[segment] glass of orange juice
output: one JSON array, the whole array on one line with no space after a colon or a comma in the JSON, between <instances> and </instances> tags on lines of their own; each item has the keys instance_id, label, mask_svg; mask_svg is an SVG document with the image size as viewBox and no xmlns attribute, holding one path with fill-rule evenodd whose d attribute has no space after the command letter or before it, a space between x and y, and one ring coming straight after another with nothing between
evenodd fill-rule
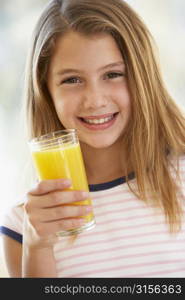
<instances>
[{"instance_id":1,"label":"glass of orange juice","mask_svg":"<svg viewBox=\"0 0 185 300\"><path fill-rule=\"evenodd\" d=\"M78 138L77 133L75 129L67 129L65 130L56 131L33 139L29 142L29 144L33 161L39 180L56 179L62 178L71 180L72 184L68 190L78 190L89 191L87 179L82 155ZM93 212L92 212L85 216L81 216L85 219L85 223L81 227L64 231L57 233L58 235L63 236L77 234L85 230L89 230L95 226L95 220ZM92 205L92 200L89 198L82 201L72 203L75 205Z\"/></svg>"}]
</instances>

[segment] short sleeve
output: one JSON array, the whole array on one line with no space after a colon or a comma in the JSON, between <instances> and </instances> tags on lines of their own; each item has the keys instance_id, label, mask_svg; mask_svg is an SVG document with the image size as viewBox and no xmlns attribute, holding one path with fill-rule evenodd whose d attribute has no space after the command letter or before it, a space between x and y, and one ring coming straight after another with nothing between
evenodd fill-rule
<instances>
[{"instance_id":1,"label":"short sleeve","mask_svg":"<svg viewBox=\"0 0 185 300\"><path fill-rule=\"evenodd\" d=\"M22 243L23 222L24 213L23 210L23 205L17 205L6 210L2 216L2 218L0 226L0 230L1 234L4 234L8 236L21 243Z\"/></svg>"}]
</instances>

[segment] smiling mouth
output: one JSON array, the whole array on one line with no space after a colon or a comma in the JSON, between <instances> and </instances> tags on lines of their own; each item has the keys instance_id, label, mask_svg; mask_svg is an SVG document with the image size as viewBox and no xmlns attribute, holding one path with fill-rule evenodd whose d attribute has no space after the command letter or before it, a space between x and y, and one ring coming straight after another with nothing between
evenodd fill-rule
<instances>
[{"instance_id":1,"label":"smiling mouth","mask_svg":"<svg viewBox=\"0 0 185 300\"><path fill-rule=\"evenodd\" d=\"M93 125L97 125L101 124L100 125L108 123L111 121L117 116L118 112L112 114L110 114L104 117L104 116L97 117L99 116L97 116L93 117L95 116L83 118L82 117L78 118L85 123L91 125L91 124Z\"/></svg>"}]
</instances>

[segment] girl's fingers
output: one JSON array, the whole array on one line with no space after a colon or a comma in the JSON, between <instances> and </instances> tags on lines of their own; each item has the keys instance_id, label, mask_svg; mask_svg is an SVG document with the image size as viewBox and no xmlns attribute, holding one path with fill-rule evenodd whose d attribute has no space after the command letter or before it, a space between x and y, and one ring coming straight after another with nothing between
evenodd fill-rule
<instances>
[{"instance_id":1,"label":"girl's fingers","mask_svg":"<svg viewBox=\"0 0 185 300\"><path fill-rule=\"evenodd\" d=\"M83 191L79 191L69 190L71 184L69 180L61 179L55 180L47 180L39 182L36 187L29 192L27 196L27 200L25 203L24 208L29 220L29 223L33 226L40 237L46 237L60 231L65 230L73 229L79 227L83 225L85 221L83 217L91 212L92 207L87 205L81 201L88 199L90 197L88 192ZM78 202L78 205L77 205L73 202Z\"/></svg>"},{"instance_id":2,"label":"girl's fingers","mask_svg":"<svg viewBox=\"0 0 185 300\"><path fill-rule=\"evenodd\" d=\"M28 195L29 201L25 204L28 209L30 208L28 207L41 208L47 208L62 205L70 203L77 201L81 201L86 199L89 198L89 193L84 191L74 191L70 190L72 191L58 191L52 192L42 196L34 196L31 194Z\"/></svg>"},{"instance_id":3,"label":"girl's fingers","mask_svg":"<svg viewBox=\"0 0 185 300\"><path fill-rule=\"evenodd\" d=\"M50 235L52 235L60 232L60 231L73 229L77 228L81 226L85 223L85 220L82 218L70 218L72 219L63 220L65 219L61 220L54 221L50 223L45 223L44 227L42 222L40 225L40 226L37 227L37 234L42 237L47 237Z\"/></svg>"},{"instance_id":4,"label":"girl's fingers","mask_svg":"<svg viewBox=\"0 0 185 300\"><path fill-rule=\"evenodd\" d=\"M44 180L37 183L34 189L31 190L28 194L36 196L38 196L46 194L55 190L62 190L70 187L71 186L71 182L70 179L55 179L53 180Z\"/></svg>"},{"instance_id":5,"label":"girl's fingers","mask_svg":"<svg viewBox=\"0 0 185 300\"><path fill-rule=\"evenodd\" d=\"M40 210L40 212L38 216L40 222L50 222L63 219L72 218L80 216L84 216L88 214L92 211L92 206L82 205L72 205L70 206L59 206L51 208L45 209Z\"/></svg>"}]
</instances>

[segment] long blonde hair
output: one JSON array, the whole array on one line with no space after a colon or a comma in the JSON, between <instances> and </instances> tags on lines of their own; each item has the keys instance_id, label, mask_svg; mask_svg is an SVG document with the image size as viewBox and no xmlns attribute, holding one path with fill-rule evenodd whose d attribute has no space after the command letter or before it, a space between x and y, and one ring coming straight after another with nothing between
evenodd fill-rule
<instances>
[{"instance_id":1,"label":"long blonde hair","mask_svg":"<svg viewBox=\"0 0 185 300\"><path fill-rule=\"evenodd\" d=\"M128 84L132 102L132 119L124 134L124 147L126 147L128 160L123 164L133 165L137 184L137 190L133 187L127 177L127 182L131 191L144 201L148 199L153 199L153 203L162 208L172 231L179 230L182 210L177 197L177 187L175 181L170 172L170 156L177 157L177 168L173 168L178 179L178 159L185 151L185 117L168 93L164 85L154 53L152 36L140 18L127 3L121 0L53 0L48 3L39 19L34 31L32 44L27 66L25 93L28 129L30 138L63 128L58 118L51 98L47 88L46 77L50 59L57 37L71 30L88 35L103 33L110 34L115 40L123 56L126 66Z\"/></svg>"}]
</instances>

